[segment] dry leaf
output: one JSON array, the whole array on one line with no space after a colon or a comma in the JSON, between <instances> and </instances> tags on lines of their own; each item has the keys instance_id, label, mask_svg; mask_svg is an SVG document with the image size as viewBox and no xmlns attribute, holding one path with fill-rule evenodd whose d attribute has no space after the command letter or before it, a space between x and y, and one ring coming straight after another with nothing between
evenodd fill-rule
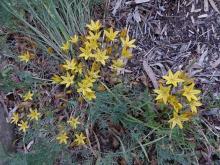
<instances>
[{"instance_id":1,"label":"dry leaf","mask_svg":"<svg viewBox=\"0 0 220 165\"><path fill-rule=\"evenodd\" d=\"M27 101L23 101L25 102L21 102L18 106L19 109L26 108L27 108L27 109L31 107L32 103Z\"/></svg>"},{"instance_id":2,"label":"dry leaf","mask_svg":"<svg viewBox=\"0 0 220 165\"><path fill-rule=\"evenodd\" d=\"M155 74L151 68L146 61L143 61L143 67L145 71L149 77L153 84L154 88L158 88L158 82L157 82Z\"/></svg>"},{"instance_id":3,"label":"dry leaf","mask_svg":"<svg viewBox=\"0 0 220 165\"><path fill-rule=\"evenodd\" d=\"M118 164L121 165L127 165L127 163L125 159L121 157L118 161Z\"/></svg>"},{"instance_id":4,"label":"dry leaf","mask_svg":"<svg viewBox=\"0 0 220 165\"><path fill-rule=\"evenodd\" d=\"M112 142L112 146L114 150L117 150L120 146L120 144L118 140L114 137L113 136L111 140Z\"/></svg>"},{"instance_id":5,"label":"dry leaf","mask_svg":"<svg viewBox=\"0 0 220 165\"><path fill-rule=\"evenodd\" d=\"M217 7L214 1L215 0L209 0L209 2L213 9L220 14L220 12Z\"/></svg>"},{"instance_id":6,"label":"dry leaf","mask_svg":"<svg viewBox=\"0 0 220 165\"><path fill-rule=\"evenodd\" d=\"M106 87L102 84L99 84L98 87L98 91L101 92L106 91Z\"/></svg>"},{"instance_id":7,"label":"dry leaf","mask_svg":"<svg viewBox=\"0 0 220 165\"><path fill-rule=\"evenodd\" d=\"M216 129L220 131L220 127L219 126L215 126L215 130Z\"/></svg>"},{"instance_id":8,"label":"dry leaf","mask_svg":"<svg viewBox=\"0 0 220 165\"><path fill-rule=\"evenodd\" d=\"M66 94L62 92L58 93L56 93L55 98L56 99L64 99L66 96Z\"/></svg>"}]
</instances>

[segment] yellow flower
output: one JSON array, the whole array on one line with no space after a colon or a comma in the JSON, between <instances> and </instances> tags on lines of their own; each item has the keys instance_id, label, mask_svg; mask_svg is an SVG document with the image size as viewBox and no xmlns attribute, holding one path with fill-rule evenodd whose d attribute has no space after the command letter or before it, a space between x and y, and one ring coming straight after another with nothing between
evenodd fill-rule
<instances>
[{"instance_id":1,"label":"yellow flower","mask_svg":"<svg viewBox=\"0 0 220 165\"><path fill-rule=\"evenodd\" d=\"M199 90L195 90L194 88L195 84L194 83L188 86L184 86L183 93L182 95L186 97L188 101L194 100L198 100L197 96L196 95L202 92Z\"/></svg>"},{"instance_id":2,"label":"yellow flower","mask_svg":"<svg viewBox=\"0 0 220 165\"><path fill-rule=\"evenodd\" d=\"M183 71L176 71L180 73L177 74L179 74L179 78L183 80L184 80L184 84L187 85L194 83L194 79L190 77L189 76L188 74Z\"/></svg>"},{"instance_id":3,"label":"yellow flower","mask_svg":"<svg viewBox=\"0 0 220 165\"><path fill-rule=\"evenodd\" d=\"M102 26L99 20L98 19L95 23L92 19L90 23L90 24L85 25L90 29L88 30L90 30L95 32L99 30L101 27Z\"/></svg>"},{"instance_id":4,"label":"yellow flower","mask_svg":"<svg viewBox=\"0 0 220 165\"><path fill-rule=\"evenodd\" d=\"M81 82L78 83L79 88L77 90L78 93L83 93L81 94L86 95L86 93L93 91L89 88L93 86L92 82L85 83L87 82L83 81Z\"/></svg>"},{"instance_id":5,"label":"yellow flower","mask_svg":"<svg viewBox=\"0 0 220 165\"><path fill-rule=\"evenodd\" d=\"M101 64L97 62L93 62L92 67L90 72L99 72L100 70Z\"/></svg>"},{"instance_id":6,"label":"yellow flower","mask_svg":"<svg viewBox=\"0 0 220 165\"><path fill-rule=\"evenodd\" d=\"M32 55L29 51L25 51L27 52L23 53L19 56L18 56L21 62L22 61L23 61L27 63L29 60L30 62L30 60L33 55L33 53Z\"/></svg>"},{"instance_id":7,"label":"yellow flower","mask_svg":"<svg viewBox=\"0 0 220 165\"><path fill-rule=\"evenodd\" d=\"M82 74L83 68L83 63L82 62L78 63L78 64L75 69L75 72L81 74Z\"/></svg>"},{"instance_id":8,"label":"yellow flower","mask_svg":"<svg viewBox=\"0 0 220 165\"><path fill-rule=\"evenodd\" d=\"M90 101L96 98L95 92L91 90L92 91L86 91L84 94L85 99L89 100Z\"/></svg>"},{"instance_id":9,"label":"yellow flower","mask_svg":"<svg viewBox=\"0 0 220 165\"><path fill-rule=\"evenodd\" d=\"M81 134L76 134L76 139L73 141L77 144L75 145L84 145L85 143L85 141L86 137L82 134L84 133L79 133Z\"/></svg>"},{"instance_id":10,"label":"yellow flower","mask_svg":"<svg viewBox=\"0 0 220 165\"><path fill-rule=\"evenodd\" d=\"M19 120L19 114L18 113L14 112L11 118L10 124L11 123L13 123L17 125L17 124Z\"/></svg>"},{"instance_id":11,"label":"yellow flower","mask_svg":"<svg viewBox=\"0 0 220 165\"><path fill-rule=\"evenodd\" d=\"M47 50L47 51L49 55L53 53L53 48L52 47L48 47Z\"/></svg>"},{"instance_id":12,"label":"yellow flower","mask_svg":"<svg viewBox=\"0 0 220 165\"><path fill-rule=\"evenodd\" d=\"M71 61L67 60L66 59L65 64L63 64L63 68L65 68L67 72L69 70L74 71L76 69L77 61L74 59L70 60Z\"/></svg>"},{"instance_id":13,"label":"yellow flower","mask_svg":"<svg viewBox=\"0 0 220 165\"><path fill-rule=\"evenodd\" d=\"M60 83L61 84L65 84L66 85L66 89L67 88L74 83L74 78L75 76L73 75L71 76L68 71L66 75L67 76L61 76L62 80Z\"/></svg>"},{"instance_id":14,"label":"yellow flower","mask_svg":"<svg viewBox=\"0 0 220 165\"><path fill-rule=\"evenodd\" d=\"M188 121L189 120L194 116L195 116L195 113L190 112L186 111L188 112L183 112L181 115L181 117L185 119L184 121Z\"/></svg>"},{"instance_id":15,"label":"yellow flower","mask_svg":"<svg viewBox=\"0 0 220 165\"><path fill-rule=\"evenodd\" d=\"M189 103L191 110L193 113L197 113L197 107L201 106L202 104L200 101L196 100L191 100Z\"/></svg>"},{"instance_id":16,"label":"yellow flower","mask_svg":"<svg viewBox=\"0 0 220 165\"><path fill-rule=\"evenodd\" d=\"M75 35L71 37L70 40L71 43L76 44L77 43L79 38L78 35Z\"/></svg>"},{"instance_id":17,"label":"yellow flower","mask_svg":"<svg viewBox=\"0 0 220 165\"><path fill-rule=\"evenodd\" d=\"M28 123L26 120L25 123L22 119L21 122L17 125L20 127L19 130L25 132L27 132L25 131L29 128Z\"/></svg>"},{"instance_id":18,"label":"yellow flower","mask_svg":"<svg viewBox=\"0 0 220 165\"><path fill-rule=\"evenodd\" d=\"M95 98L94 92L92 91L91 87L93 87L93 83L95 82L95 78L94 80L93 78L88 76L87 74L86 77L80 82L78 82L78 87L77 91L78 93L82 93L84 97L85 96L88 100L93 100L91 99Z\"/></svg>"},{"instance_id":19,"label":"yellow flower","mask_svg":"<svg viewBox=\"0 0 220 165\"><path fill-rule=\"evenodd\" d=\"M178 113L174 112L173 114L173 118L168 121L168 123L172 123L171 128L173 129L176 125L180 126L178 127L182 129L183 127L182 122L189 120L187 116L185 115L178 115Z\"/></svg>"},{"instance_id":20,"label":"yellow flower","mask_svg":"<svg viewBox=\"0 0 220 165\"><path fill-rule=\"evenodd\" d=\"M98 89L97 87L97 91L101 92L106 91L106 87L102 84L99 84Z\"/></svg>"},{"instance_id":21,"label":"yellow flower","mask_svg":"<svg viewBox=\"0 0 220 165\"><path fill-rule=\"evenodd\" d=\"M62 44L61 49L62 50L65 52L68 52L70 48L70 44L68 40L67 42Z\"/></svg>"},{"instance_id":22,"label":"yellow flower","mask_svg":"<svg viewBox=\"0 0 220 165\"><path fill-rule=\"evenodd\" d=\"M59 134L56 138L59 142L59 144L67 144L67 141L68 137L66 132L63 132Z\"/></svg>"},{"instance_id":23,"label":"yellow flower","mask_svg":"<svg viewBox=\"0 0 220 165\"><path fill-rule=\"evenodd\" d=\"M111 55L113 50L112 46L110 46L106 48L108 56L109 55Z\"/></svg>"},{"instance_id":24,"label":"yellow flower","mask_svg":"<svg viewBox=\"0 0 220 165\"><path fill-rule=\"evenodd\" d=\"M123 47L128 48L133 48L137 47L134 45L135 39L130 40L128 34L126 38L127 39L121 38L121 40Z\"/></svg>"},{"instance_id":25,"label":"yellow flower","mask_svg":"<svg viewBox=\"0 0 220 165\"><path fill-rule=\"evenodd\" d=\"M179 73L181 72L176 72L174 75L170 69L168 72L168 75L162 77L166 80L166 84L169 84L167 85L171 84L175 87L176 87L178 83L185 81L179 78Z\"/></svg>"},{"instance_id":26,"label":"yellow flower","mask_svg":"<svg viewBox=\"0 0 220 165\"><path fill-rule=\"evenodd\" d=\"M122 38L126 38L128 30L126 29L128 28L123 28L120 33L120 37Z\"/></svg>"},{"instance_id":27,"label":"yellow flower","mask_svg":"<svg viewBox=\"0 0 220 165\"><path fill-rule=\"evenodd\" d=\"M89 34L86 38L86 39L91 40L97 41L100 37L101 33L102 32L96 33L92 33L94 32L89 31Z\"/></svg>"},{"instance_id":28,"label":"yellow flower","mask_svg":"<svg viewBox=\"0 0 220 165\"><path fill-rule=\"evenodd\" d=\"M122 59L118 59L116 60L112 60L113 64L112 63L112 68L118 70L116 69L120 69L124 67L124 65L125 65L123 60Z\"/></svg>"},{"instance_id":29,"label":"yellow flower","mask_svg":"<svg viewBox=\"0 0 220 165\"><path fill-rule=\"evenodd\" d=\"M128 59L131 59L132 58L132 54L131 50L130 50L125 47L123 47L122 52L122 56Z\"/></svg>"},{"instance_id":30,"label":"yellow flower","mask_svg":"<svg viewBox=\"0 0 220 165\"><path fill-rule=\"evenodd\" d=\"M52 81L52 83L56 84L60 84L58 83L62 82L62 78L59 76L58 75L54 74L51 79Z\"/></svg>"},{"instance_id":31,"label":"yellow flower","mask_svg":"<svg viewBox=\"0 0 220 165\"><path fill-rule=\"evenodd\" d=\"M98 40L88 40L90 41L86 41L85 44L85 45L88 49L95 50L99 47L99 45L97 41Z\"/></svg>"},{"instance_id":32,"label":"yellow flower","mask_svg":"<svg viewBox=\"0 0 220 165\"><path fill-rule=\"evenodd\" d=\"M107 50L101 51L99 48L96 53L95 52L94 57L96 61L102 63L100 64L105 65L106 60L110 57L107 56Z\"/></svg>"},{"instance_id":33,"label":"yellow flower","mask_svg":"<svg viewBox=\"0 0 220 165\"><path fill-rule=\"evenodd\" d=\"M88 86L92 87L94 82L96 81L96 79L89 75L85 75L85 77L82 81L83 83L89 85L87 84L91 84Z\"/></svg>"},{"instance_id":34,"label":"yellow flower","mask_svg":"<svg viewBox=\"0 0 220 165\"><path fill-rule=\"evenodd\" d=\"M182 104L178 102L177 98L174 96L169 96L168 101L169 104L173 106L173 107L176 112L180 112L178 111L183 108Z\"/></svg>"},{"instance_id":35,"label":"yellow flower","mask_svg":"<svg viewBox=\"0 0 220 165\"><path fill-rule=\"evenodd\" d=\"M104 33L107 38L111 41L114 41L116 37L119 32L120 31L116 31L114 32L112 27L107 30L109 31L105 30L104 29Z\"/></svg>"},{"instance_id":36,"label":"yellow flower","mask_svg":"<svg viewBox=\"0 0 220 165\"><path fill-rule=\"evenodd\" d=\"M75 118L71 116L69 120L66 122L69 123L72 128L75 129L76 129L78 124L80 124L79 120L77 119L79 118Z\"/></svg>"},{"instance_id":37,"label":"yellow flower","mask_svg":"<svg viewBox=\"0 0 220 165\"><path fill-rule=\"evenodd\" d=\"M40 115L42 115L36 110L38 109L32 110L30 107L30 112L27 116L31 119L29 120L37 120L35 121L39 120Z\"/></svg>"},{"instance_id":38,"label":"yellow flower","mask_svg":"<svg viewBox=\"0 0 220 165\"><path fill-rule=\"evenodd\" d=\"M153 91L159 95L156 97L156 100L162 99L165 104L166 104L169 96L170 96L170 92L171 86L165 87L164 88L161 84L159 89L156 89Z\"/></svg>"},{"instance_id":39,"label":"yellow flower","mask_svg":"<svg viewBox=\"0 0 220 165\"><path fill-rule=\"evenodd\" d=\"M28 91L23 97L24 101L32 100L33 95L34 94L30 92L32 91Z\"/></svg>"},{"instance_id":40,"label":"yellow flower","mask_svg":"<svg viewBox=\"0 0 220 165\"><path fill-rule=\"evenodd\" d=\"M93 57L93 55L90 48L88 47L84 48L80 47L81 52L83 52L78 56L85 59L86 60L89 58Z\"/></svg>"}]
</instances>

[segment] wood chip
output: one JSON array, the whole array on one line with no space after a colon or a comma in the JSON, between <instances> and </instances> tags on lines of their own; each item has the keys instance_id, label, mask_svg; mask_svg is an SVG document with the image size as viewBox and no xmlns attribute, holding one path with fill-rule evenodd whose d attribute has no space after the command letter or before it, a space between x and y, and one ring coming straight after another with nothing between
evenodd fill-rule
<instances>
[{"instance_id":1,"label":"wood chip","mask_svg":"<svg viewBox=\"0 0 220 165\"><path fill-rule=\"evenodd\" d=\"M209 7L208 0L204 0L204 11L207 12L209 11Z\"/></svg>"},{"instance_id":2,"label":"wood chip","mask_svg":"<svg viewBox=\"0 0 220 165\"><path fill-rule=\"evenodd\" d=\"M193 16L190 17L193 24L195 24L195 20Z\"/></svg>"},{"instance_id":3,"label":"wood chip","mask_svg":"<svg viewBox=\"0 0 220 165\"><path fill-rule=\"evenodd\" d=\"M26 149L29 150L34 143L34 140L31 140L27 146Z\"/></svg>"},{"instance_id":4,"label":"wood chip","mask_svg":"<svg viewBox=\"0 0 220 165\"><path fill-rule=\"evenodd\" d=\"M201 11L203 9L198 9L194 10L194 13L197 13Z\"/></svg>"},{"instance_id":5,"label":"wood chip","mask_svg":"<svg viewBox=\"0 0 220 165\"><path fill-rule=\"evenodd\" d=\"M157 82L155 74L151 68L148 64L147 61L143 61L143 67L145 72L146 72L153 84L154 88L158 88L158 82Z\"/></svg>"},{"instance_id":6,"label":"wood chip","mask_svg":"<svg viewBox=\"0 0 220 165\"><path fill-rule=\"evenodd\" d=\"M198 62L199 65L202 66L204 62L205 58L208 54L208 49L204 51L201 56Z\"/></svg>"},{"instance_id":7,"label":"wood chip","mask_svg":"<svg viewBox=\"0 0 220 165\"><path fill-rule=\"evenodd\" d=\"M190 13L191 12L194 12L195 8L195 6L193 2L191 9Z\"/></svg>"},{"instance_id":8,"label":"wood chip","mask_svg":"<svg viewBox=\"0 0 220 165\"><path fill-rule=\"evenodd\" d=\"M19 106L16 105L8 114L8 117L6 118L7 122L10 122L11 120L11 118L14 112L16 112L19 107Z\"/></svg>"},{"instance_id":9,"label":"wood chip","mask_svg":"<svg viewBox=\"0 0 220 165\"><path fill-rule=\"evenodd\" d=\"M144 2L149 2L151 0L135 0L135 3L137 4L146 3Z\"/></svg>"},{"instance_id":10,"label":"wood chip","mask_svg":"<svg viewBox=\"0 0 220 165\"><path fill-rule=\"evenodd\" d=\"M209 2L213 9L220 14L220 10L219 12L218 8L215 3L214 0L209 0Z\"/></svg>"},{"instance_id":11,"label":"wood chip","mask_svg":"<svg viewBox=\"0 0 220 165\"><path fill-rule=\"evenodd\" d=\"M219 66L220 64L220 56L215 62L211 63L212 68L215 68Z\"/></svg>"},{"instance_id":12,"label":"wood chip","mask_svg":"<svg viewBox=\"0 0 220 165\"><path fill-rule=\"evenodd\" d=\"M134 19L137 23L141 22L141 18L138 8L136 8L133 14L133 17Z\"/></svg>"},{"instance_id":13,"label":"wood chip","mask_svg":"<svg viewBox=\"0 0 220 165\"><path fill-rule=\"evenodd\" d=\"M201 14L203 15L199 15L198 18L204 18L208 17L208 14Z\"/></svg>"},{"instance_id":14,"label":"wood chip","mask_svg":"<svg viewBox=\"0 0 220 165\"><path fill-rule=\"evenodd\" d=\"M113 15L115 16L116 13L120 6L121 6L122 0L118 0L112 12Z\"/></svg>"}]
</instances>

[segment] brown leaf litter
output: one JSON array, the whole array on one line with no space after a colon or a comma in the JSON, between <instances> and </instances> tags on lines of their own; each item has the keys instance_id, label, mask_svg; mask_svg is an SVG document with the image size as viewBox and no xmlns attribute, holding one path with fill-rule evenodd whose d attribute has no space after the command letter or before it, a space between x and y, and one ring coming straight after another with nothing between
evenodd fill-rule
<instances>
[{"instance_id":1,"label":"brown leaf litter","mask_svg":"<svg viewBox=\"0 0 220 165\"><path fill-rule=\"evenodd\" d=\"M136 1L115 0L110 3L112 11L111 19L115 20L116 24L115 26L122 27L126 26L129 30L130 34L137 39L137 47L134 52L135 56L131 63L129 70L132 70L135 78L141 77L146 70L146 65L144 68L143 61L148 61L148 66L152 69L151 73L154 73L155 78L158 80L165 74L168 69L177 70L183 70L196 77L198 86L205 91L216 93L220 93L219 80L220 82L220 67L219 63L220 53L219 55L220 47L220 13L219 15L220 2L216 0L171 0L159 0L139 1L140 3ZM147 79L149 79L155 88L155 81L151 74L147 73Z\"/></svg>"}]
</instances>

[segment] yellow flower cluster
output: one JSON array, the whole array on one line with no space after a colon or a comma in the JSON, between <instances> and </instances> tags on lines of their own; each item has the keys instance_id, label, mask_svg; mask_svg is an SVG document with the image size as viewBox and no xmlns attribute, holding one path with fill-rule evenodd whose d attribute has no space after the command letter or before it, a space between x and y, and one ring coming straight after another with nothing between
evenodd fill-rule
<instances>
[{"instance_id":1,"label":"yellow flower cluster","mask_svg":"<svg viewBox=\"0 0 220 165\"><path fill-rule=\"evenodd\" d=\"M41 116L41 114L36 108L34 109L30 108L29 111L29 112L25 117L25 112L21 112L21 114L17 113L19 112L14 112L12 115L11 120L10 122L18 126L20 131L24 132L25 133L29 127L28 121L26 120L33 121L38 121ZM30 91L29 91L23 95L23 101L31 101L33 100L33 96L34 94ZM20 123L19 121L20 119Z\"/></svg>"},{"instance_id":2,"label":"yellow flower cluster","mask_svg":"<svg viewBox=\"0 0 220 165\"><path fill-rule=\"evenodd\" d=\"M99 20L95 21L91 20L91 22L86 25L86 32L82 35L74 34L64 41L59 45L60 49L49 47L48 46L47 53L53 55L60 54L56 57L61 57L59 66L57 66L58 72L51 77L51 82L54 84L65 86L66 92L70 91L75 91L74 96L80 98L79 100L91 101L96 98L95 91L100 89L100 84L97 84L99 79L107 75L111 76L121 73L126 65L127 61L132 58L132 49L135 48L135 40L129 37L127 29L123 29L118 31L112 27L106 28L103 26ZM86 142L86 138L81 131L76 130L80 123L79 118L71 116L65 123L69 126L65 129L61 129L56 137L57 141L61 144L67 144L69 139L72 137L71 133L74 129L74 137L73 143L77 145L84 145ZM11 119L11 123L16 124L22 132L26 132L33 120L39 120L42 115L37 109L28 108L28 113L25 111L20 112L19 110L13 113ZM31 52L27 51L17 57L23 62L27 63L35 56ZM23 95L23 102L31 103L34 94L30 91Z\"/></svg>"},{"instance_id":3,"label":"yellow flower cluster","mask_svg":"<svg viewBox=\"0 0 220 165\"><path fill-rule=\"evenodd\" d=\"M132 57L132 50L135 46L134 44L135 40L131 39L124 28L121 32L113 29L112 27L105 29L103 27L99 20L94 22L92 19L91 23L86 25L88 29L86 35L81 36L75 35L71 36L69 40L65 42L60 46L61 50L65 55L68 59L62 64L62 68L64 72L60 75L54 74L51 79L53 83L58 84L65 85L66 88L70 87L75 88L79 96L84 98L86 100L90 101L96 98L94 87L94 83L97 82L98 78L102 77L102 73L106 71L106 69L111 68L112 71L118 73L126 64L127 60Z\"/></svg>"},{"instance_id":4,"label":"yellow flower cluster","mask_svg":"<svg viewBox=\"0 0 220 165\"><path fill-rule=\"evenodd\" d=\"M29 62L33 57L34 59L34 54L33 54L28 51L25 51L27 52L23 52L19 57L18 55L19 60L25 62L25 63Z\"/></svg>"},{"instance_id":5,"label":"yellow flower cluster","mask_svg":"<svg viewBox=\"0 0 220 165\"><path fill-rule=\"evenodd\" d=\"M195 84L193 79L189 77L186 73L182 71L178 71L174 73L170 70L169 70L167 75L163 76L163 80L161 80L162 84L161 82L159 89L154 90L157 95L156 100L157 100L162 103L167 105L171 108L173 109L173 118L172 118L167 122L171 123L171 128L173 128L177 125L182 129L183 127L182 122L188 121L191 117L197 113L197 107L201 106L203 104L198 100L200 99L198 95L202 92L201 91L194 88Z\"/></svg>"},{"instance_id":6,"label":"yellow flower cluster","mask_svg":"<svg viewBox=\"0 0 220 165\"><path fill-rule=\"evenodd\" d=\"M24 134L28 130L30 126L29 123L34 120L37 121L40 119L41 115L41 114L36 108L34 109L30 108L28 113L24 112L26 111L21 111L21 113L15 112L12 115L10 121L10 123L14 124L18 126L20 131L22 131ZM75 136L74 144L78 145L82 145L86 143L85 140L86 138L83 133L76 133ZM70 127L70 129L77 129L77 126L80 124L78 116L77 118L74 118L72 115L67 121L67 123ZM65 132L62 130L57 136L56 138L59 142L60 144L65 143L63 144L67 144L68 137L67 132ZM22 98L24 102L28 102L33 100L33 96L34 94L30 91L29 91L23 95Z\"/></svg>"},{"instance_id":7,"label":"yellow flower cluster","mask_svg":"<svg viewBox=\"0 0 220 165\"><path fill-rule=\"evenodd\" d=\"M62 130L57 136L56 138L60 144L67 144L68 142L69 137L67 133L67 132ZM74 141L73 142L74 144L79 145L84 145L86 142L86 138L82 132L80 133L76 133L75 136L76 137ZM67 122L71 128L71 129L75 129L73 130L77 129L77 125L81 124L80 123L78 117L76 118L75 119L72 115Z\"/></svg>"},{"instance_id":8,"label":"yellow flower cluster","mask_svg":"<svg viewBox=\"0 0 220 165\"><path fill-rule=\"evenodd\" d=\"M75 144L79 146L79 145L83 145L86 144L86 138L83 133L78 133L74 135L76 136L74 137L76 137L74 141L72 142ZM64 132L59 133L57 137L56 138L60 144L67 144L68 142L69 137L68 137L67 133L63 131Z\"/></svg>"}]
</instances>

